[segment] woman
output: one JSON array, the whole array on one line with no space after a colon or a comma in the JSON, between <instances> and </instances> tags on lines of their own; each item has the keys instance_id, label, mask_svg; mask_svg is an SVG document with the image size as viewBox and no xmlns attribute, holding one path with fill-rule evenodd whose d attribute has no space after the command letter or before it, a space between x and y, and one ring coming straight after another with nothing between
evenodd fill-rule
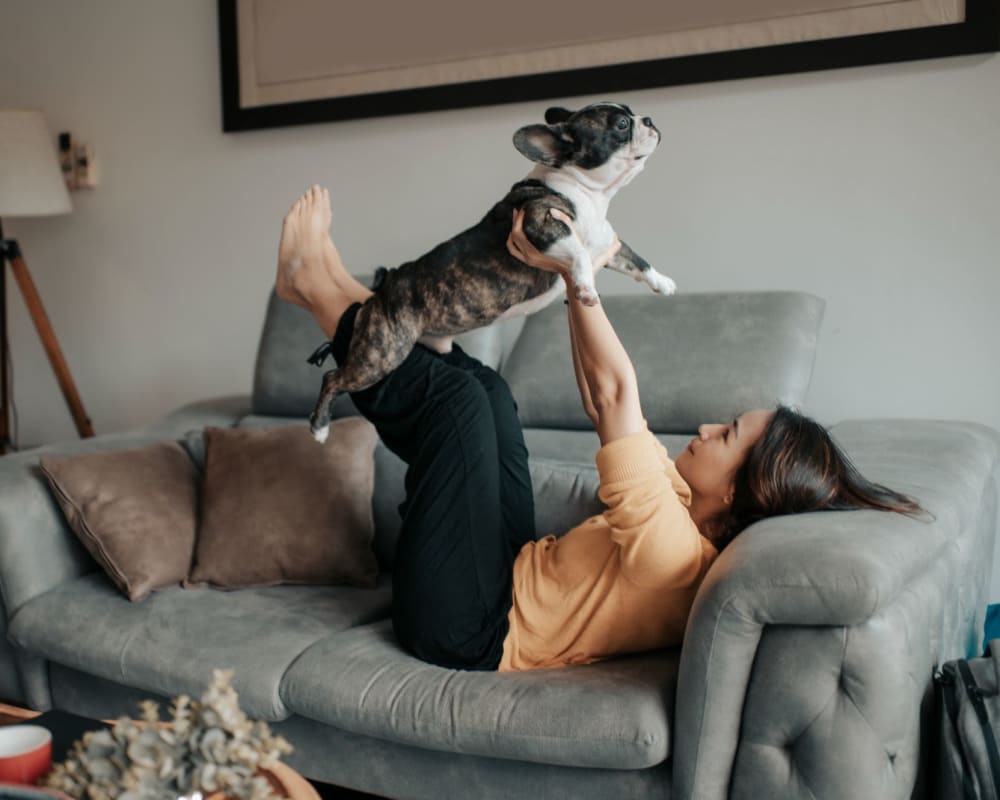
<instances>
[{"instance_id":1,"label":"woman","mask_svg":"<svg viewBox=\"0 0 1000 800\"><path fill-rule=\"evenodd\" d=\"M765 516L828 508L873 508L910 512L918 508L910 499L864 480L841 454L822 427L788 409L748 411L728 423L704 426L674 462L647 428L641 409L634 369L600 305L588 307L577 301L567 278L567 300L572 356L583 405L599 436L600 497L608 509L562 536L534 540L532 492L527 455L513 399L503 378L445 339L418 344L401 366L372 387L351 396L359 411L375 425L383 442L408 464L401 526L393 574L393 628L400 643L419 658L448 668L513 670L585 663L618 654L679 644L697 588L718 552L747 525ZM315 185L297 201L283 221L275 289L280 298L309 310L319 324L338 363L346 357L356 313L372 293L348 274L328 233L331 217L328 192ZM508 247L527 264L567 275L566 267L537 252L524 237L517 213ZM613 246L595 264L602 267L617 249Z\"/></svg>"}]
</instances>

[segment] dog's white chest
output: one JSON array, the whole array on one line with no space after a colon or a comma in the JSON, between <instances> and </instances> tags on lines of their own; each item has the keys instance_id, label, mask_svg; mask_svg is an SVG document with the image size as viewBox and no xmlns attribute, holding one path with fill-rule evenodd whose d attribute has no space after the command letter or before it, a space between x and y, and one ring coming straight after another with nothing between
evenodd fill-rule
<instances>
[{"instance_id":1,"label":"dog's white chest","mask_svg":"<svg viewBox=\"0 0 1000 800\"><path fill-rule=\"evenodd\" d=\"M565 263L579 263L585 254L589 256L589 263L595 260L612 244L615 234L614 230L604 217L578 208L574 224L579 237L567 236L557 241L544 253Z\"/></svg>"},{"instance_id":2,"label":"dog's white chest","mask_svg":"<svg viewBox=\"0 0 1000 800\"><path fill-rule=\"evenodd\" d=\"M597 219L593 220L586 229L587 234L586 246L592 258L595 258L604 252L614 242L615 232L607 219L602 216Z\"/></svg>"}]
</instances>

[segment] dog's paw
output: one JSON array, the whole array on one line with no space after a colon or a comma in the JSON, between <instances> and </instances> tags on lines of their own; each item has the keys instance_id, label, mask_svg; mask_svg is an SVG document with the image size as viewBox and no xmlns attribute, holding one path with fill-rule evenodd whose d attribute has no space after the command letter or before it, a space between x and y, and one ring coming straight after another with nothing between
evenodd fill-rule
<instances>
[{"instance_id":1,"label":"dog's paw","mask_svg":"<svg viewBox=\"0 0 1000 800\"><path fill-rule=\"evenodd\" d=\"M599 302L599 295L595 287L587 284L576 284L574 293L577 299L585 305L590 306L596 306Z\"/></svg>"},{"instance_id":2,"label":"dog's paw","mask_svg":"<svg viewBox=\"0 0 1000 800\"><path fill-rule=\"evenodd\" d=\"M677 288L676 283L671 279L658 273L650 271L646 281L654 292L664 295L671 295L675 293Z\"/></svg>"},{"instance_id":3,"label":"dog's paw","mask_svg":"<svg viewBox=\"0 0 1000 800\"><path fill-rule=\"evenodd\" d=\"M321 444L326 442L329 434L329 424L311 430L314 439Z\"/></svg>"}]
</instances>

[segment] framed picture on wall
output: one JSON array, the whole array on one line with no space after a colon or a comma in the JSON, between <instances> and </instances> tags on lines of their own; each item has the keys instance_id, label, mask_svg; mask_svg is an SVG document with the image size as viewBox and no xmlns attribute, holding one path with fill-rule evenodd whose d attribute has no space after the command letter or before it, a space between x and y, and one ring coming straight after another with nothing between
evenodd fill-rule
<instances>
[{"instance_id":1,"label":"framed picture on wall","mask_svg":"<svg viewBox=\"0 0 1000 800\"><path fill-rule=\"evenodd\" d=\"M996 51L1000 49L1000 0L689 0L685 2L651 3L647 0L577 0L573 5L517 0L482 5L463 0L347 4L325 0L218 0L224 132L580 95L609 94L628 90Z\"/></svg>"}]
</instances>

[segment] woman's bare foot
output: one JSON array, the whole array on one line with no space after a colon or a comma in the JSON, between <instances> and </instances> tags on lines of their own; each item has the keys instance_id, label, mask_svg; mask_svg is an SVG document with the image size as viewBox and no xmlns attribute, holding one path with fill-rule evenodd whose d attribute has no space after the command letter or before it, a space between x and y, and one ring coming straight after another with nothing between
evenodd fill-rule
<instances>
[{"instance_id":1,"label":"woman's bare foot","mask_svg":"<svg viewBox=\"0 0 1000 800\"><path fill-rule=\"evenodd\" d=\"M315 184L299 198L284 218L279 246L278 265L275 287L276 294L284 301L300 306L311 313L327 337L332 338L343 312L356 300L356 292L347 292L334 280L328 257L329 228L331 217L328 191Z\"/></svg>"},{"instance_id":2,"label":"woman's bare foot","mask_svg":"<svg viewBox=\"0 0 1000 800\"><path fill-rule=\"evenodd\" d=\"M284 218L279 246L277 274L275 284L276 292L281 299L310 310L336 287L325 265L324 244L331 219L328 192L315 184L298 199Z\"/></svg>"}]
</instances>

